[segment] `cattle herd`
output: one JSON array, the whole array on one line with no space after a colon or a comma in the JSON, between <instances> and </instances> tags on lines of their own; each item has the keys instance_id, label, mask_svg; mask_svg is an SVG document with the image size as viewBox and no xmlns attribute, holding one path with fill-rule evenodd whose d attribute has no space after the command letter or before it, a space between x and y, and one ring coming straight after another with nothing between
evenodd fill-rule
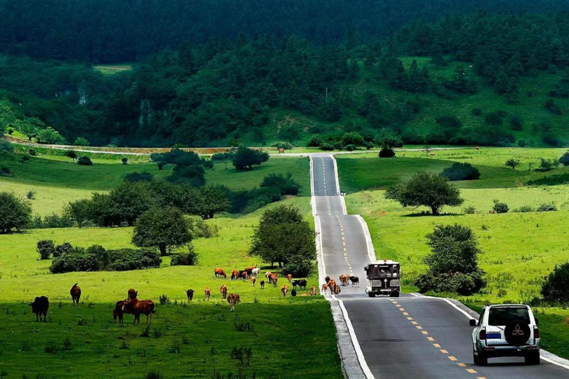
<instances>
[{"instance_id":1,"label":"cattle herd","mask_svg":"<svg viewBox=\"0 0 569 379\"><path fill-rule=\"evenodd\" d=\"M151 300L138 300L138 292L134 289L129 289L125 300L117 301L113 310L113 320L122 323L124 314L133 314L135 323L140 324L140 315L145 314L146 322L150 324L152 316L155 312L155 303ZM36 321L46 321L47 314L49 309L49 299L45 296L35 298L34 302L30 304L32 311L36 316ZM233 270L230 280L250 280L254 287L260 273L260 269L254 266L241 270ZM297 296L296 288L306 290L308 284L306 279L293 280L292 274L288 274L286 278L289 284L281 286L281 292L285 298L289 292L289 285L292 286L291 296ZM231 311L235 311L235 305L241 302L239 294L229 293L227 287L224 283L219 289L222 299L229 303ZM324 296L328 293L338 295L341 291L340 287L334 279L327 276L320 290ZM265 284L272 285L276 289L278 281L278 274L267 271L264 275L265 280L260 280L260 287L264 290ZM339 276L340 285L345 286L351 283L352 287L359 287L359 277L346 274ZM74 306L78 306L81 298L81 289L76 282L71 288L70 293ZM227 278L225 271L220 268L214 268L214 276ZM192 302L195 293L194 289L187 289L186 294L188 302ZM209 301L211 296L211 289L207 286L204 290L205 301ZM310 289L310 296L317 296L317 289L313 284ZM306 292L301 296L307 296Z\"/></svg>"}]
</instances>

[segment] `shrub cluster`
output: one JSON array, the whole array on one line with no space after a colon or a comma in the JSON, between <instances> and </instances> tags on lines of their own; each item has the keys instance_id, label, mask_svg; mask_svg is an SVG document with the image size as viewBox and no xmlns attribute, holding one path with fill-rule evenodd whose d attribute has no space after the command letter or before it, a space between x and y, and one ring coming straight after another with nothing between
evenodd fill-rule
<instances>
[{"instance_id":1,"label":"shrub cluster","mask_svg":"<svg viewBox=\"0 0 569 379\"><path fill-rule=\"evenodd\" d=\"M509 208L507 204L499 201L498 200L494 200L494 204L493 208L494 212L499 214L503 213L507 213L509 210Z\"/></svg>"},{"instance_id":2,"label":"shrub cluster","mask_svg":"<svg viewBox=\"0 0 569 379\"><path fill-rule=\"evenodd\" d=\"M60 228L65 228L74 226L74 221L66 215L60 215L53 213L50 215L43 216L37 215L34 216L30 225L28 226L32 229Z\"/></svg>"},{"instance_id":3,"label":"shrub cluster","mask_svg":"<svg viewBox=\"0 0 569 379\"><path fill-rule=\"evenodd\" d=\"M183 265L192 266L197 265L198 261L198 256L196 252L194 251L192 246L190 246L187 253L173 254L171 257L171 265L174 266L179 265Z\"/></svg>"},{"instance_id":4,"label":"shrub cluster","mask_svg":"<svg viewBox=\"0 0 569 379\"><path fill-rule=\"evenodd\" d=\"M558 303L569 303L569 291L566 290L569 288L569 263L565 263L555 267L554 271L549 274L542 286L541 293L546 301Z\"/></svg>"},{"instance_id":5,"label":"shrub cluster","mask_svg":"<svg viewBox=\"0 0 569 379\"><path fill-rule=\"evenodd\" d=\"M472 165L468 163L460 163L456 162L450 167L444 169L441 175L445 177L450 181L472 180L476 180L480 178L480 173L478 169Z\"/></svg>"},{"instance_id":6,"label":"shrub cluster","mask_svg":"<svg viewBox=\"0 0 569 379\"><path fill-rule=\"evenodd\" d=\"M159 267L161 263L161 257L156 251L148 249L129 249L105 250L101 245L94 245L86 249L79 247L71 247L53 260L49 270L53 273L62 273L78 271L123 271Z\"/></svg>"}]
</instances>

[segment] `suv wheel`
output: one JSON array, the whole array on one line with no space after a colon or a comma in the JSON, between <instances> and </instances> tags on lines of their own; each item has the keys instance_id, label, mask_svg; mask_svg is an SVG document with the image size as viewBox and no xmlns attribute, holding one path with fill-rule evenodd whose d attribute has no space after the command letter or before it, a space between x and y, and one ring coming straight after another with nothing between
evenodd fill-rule
<instances>
[{"instance_id":1,"label":"suv wheel","mask_svg":"<svg viewBox=\"0 0 569 379\"><path fill-rule=\"evenodd\" d=\"M525 359L525 363L529 365L539 365L540 363L540 354L538 351L537 353L533 353L525 356L524 359Z\"/></svg>"},{"instance_id":2,"label":"suv wheel","mask_svg":"<svg viewBox=\"0 0 569 379\"><path fill-rule=\"evenodd\" d=\"M487 356L482 353L477 354L473 353L473 360L475 365L483 366L487 365L488 361L488 360Z\"/></svg>"}]
</instances>

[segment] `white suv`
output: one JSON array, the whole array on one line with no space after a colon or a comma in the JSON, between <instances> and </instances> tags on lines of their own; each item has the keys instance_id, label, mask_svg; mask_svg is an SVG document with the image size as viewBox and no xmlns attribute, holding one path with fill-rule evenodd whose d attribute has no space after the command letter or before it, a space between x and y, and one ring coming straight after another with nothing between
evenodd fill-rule
<instances>
[{"instance_id":1,"label":"white suv","mask_svg":"<svg viewBox=\"0 0 569 379\"><path fill-rule=\"evenodd\" d=\"M492 305L484 307L478 320L470 319L470 325L475 327L472 334L473 350L473 360L476 365L487 365L488 358L497 357L524 356L526 364L540 364L540 335L538 327L538 319L534 317L533 313L530 307L526 305L513 305Z\"/></svg>"}]
</instances>

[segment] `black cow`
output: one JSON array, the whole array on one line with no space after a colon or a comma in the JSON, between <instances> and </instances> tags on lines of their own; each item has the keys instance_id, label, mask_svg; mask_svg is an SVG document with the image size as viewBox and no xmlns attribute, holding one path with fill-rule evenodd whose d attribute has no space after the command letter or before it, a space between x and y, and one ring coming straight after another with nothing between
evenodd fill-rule
<instances>
[{"instance_id":1,"label":"black cow","mask_svg":"<svg viewBox=\"0 0 569 379\"><path fill-rule=\"evenodd\" d=\"M47 297L43 296L40 297L36 297L33 303L29 304L32 308L32 312L36 314L36 321L42 321L41 317L43 313L43 321L46 322L46 318L49 307L49 301Z\"/></svg>"},{"instance_id":2,"label":"black cow","mask_svg":"<svg viewBox=\"0 0 569 379\"><path fill-rule=\"evenodd\" d=\"M193 296L195 291L192 289L188 289L186 292L188 301L192 301L193 300Z\"/></svg>"},{"instance_id":3,"label":"black cow","mask_svg":"<svg viewBox=\"0 0 569 379\"><path fill-rule=\"evenodd\" d=\"M295 289L298 285L301 288L306 289L307 283L308 282L304 279L299 279L301 280L294 280L293 282L293 286Z\"/></svg>"},{"instance_id":4,"label":"black cow","mask_svg":"<svg viewBox=\"0 0 569 379\"><path fill-rule=\"evenodd\" d=\"M296 295L297 297L297 293L295 289L294 288L291 292L291 296L295 297Z\"/></svg>"},{"instance_id":5,"label":"black cow","mask_svg":"<svg viewBox=\"0 0 569 379\"><path fill-rule=\"evenodd\" d=\"M265 285L265 281L261 281L260 283L261 289L264 289Z\"/></svg>"},{"instance_id":6,"label":"black cow","mask_svg":"<svg viewBox=\"0 0 569 379\"><path fill-rule=\"evenodd\" d=\"M356 276L350 276L349 278L352 284L352 287L359 287L359 278Z\"/></svg>"}]
</instances>

